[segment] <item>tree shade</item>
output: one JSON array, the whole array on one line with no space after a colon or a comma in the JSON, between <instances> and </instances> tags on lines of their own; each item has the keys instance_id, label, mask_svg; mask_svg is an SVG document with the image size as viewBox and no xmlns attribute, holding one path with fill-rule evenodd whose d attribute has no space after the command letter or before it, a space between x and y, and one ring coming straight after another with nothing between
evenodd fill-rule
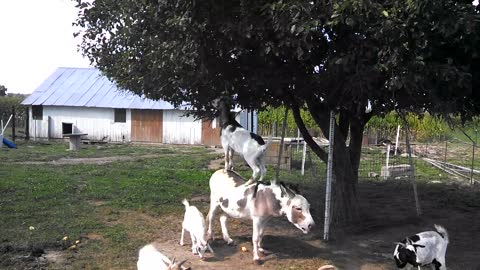
<instances>
[{"instance_id":1,"label":"tree shade","mask_svg":"<svg viewBox=\"0 0 480 270\"><path fill-rule=\"evenodd\" d=\"M287 0L178 1L156 0L98 0L94 2L77 0L80 11L76 25L80 27L78 34L82 36L81 50L104 74L124 88L153 99L163 99L178 105L185 100L196 107L200 116L212 116L211 101L220 96L232 96L241 107L260 110L268 106L285 105L292 110L295 121L309 146L325 162L328 156L313 140L306 129L300 111L307 109L315 122L326 135L329 131L329 110L335 110L338 116L336 125L334 155L336 220L341 225L355 224L360 216L356 201L356 187L363 129L372 115L381 115L392 110L449 115L458 114L465 120L480 112L480 97L478 93L479 9L467 1L441 0L385 0L309 1ZM373 109L368 113L364 110L370 100Z\"/></svg>"}]
</instances>

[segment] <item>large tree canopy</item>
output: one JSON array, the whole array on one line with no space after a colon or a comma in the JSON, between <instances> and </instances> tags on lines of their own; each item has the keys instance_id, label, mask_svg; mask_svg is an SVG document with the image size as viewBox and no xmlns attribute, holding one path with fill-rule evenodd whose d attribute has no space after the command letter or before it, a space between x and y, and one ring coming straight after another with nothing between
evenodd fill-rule
<instances>
[{"instance_id":1,"label":"large tree canopy","mask_svg":"<svg viewBox=\"0 0 480 270\"><path fill-rule=\"evenodd\" d=\"M232 96L242 107L260 109L268 105L285 105L292 109L297 124L307 142L321 159L326 160L327 155L312 139L302 121L300 109L306 108L324 133L328 133L328 112L333 109L339 114L335 143L334 167L336 179L336 205L342 209L336 212L338 221L344 223L358 220L359 212L356 208L356 187L363 129L370 116L394 110L427 111L432 113L455 114L467 118L480 112L480 98L473 89L478 89L479 10L468 1L442 0L354 0L334 1L262 0L203 1L133 0L97 0L93 2L77 0L80 11L76 24L81 27L83 53L107 76L124 88L153 99L163 99L176 104L188 102L198 109L198 113L209 112L211 101L221 95ZM370 113L364 111L369 100L374 107Z\"/></svg>"}]
</instances>

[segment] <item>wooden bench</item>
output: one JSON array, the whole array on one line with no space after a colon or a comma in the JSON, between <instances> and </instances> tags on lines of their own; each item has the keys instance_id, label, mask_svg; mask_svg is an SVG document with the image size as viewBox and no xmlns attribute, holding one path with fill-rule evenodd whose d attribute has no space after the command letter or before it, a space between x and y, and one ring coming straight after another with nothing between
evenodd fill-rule
<instances>
[{"instance_id":1,"label":"wooden bench","mask_svg":"<svg viewBox=\"0 0 480 270\"><path fill-rule=\"evenodd\" d=\"M76 151L80 149L81 139L82 136L89 135L86 133L72 133L70 134L63 134L63 137L68 137L69 139L69 150L74 151Z\"/></svg>"}]
</instances>

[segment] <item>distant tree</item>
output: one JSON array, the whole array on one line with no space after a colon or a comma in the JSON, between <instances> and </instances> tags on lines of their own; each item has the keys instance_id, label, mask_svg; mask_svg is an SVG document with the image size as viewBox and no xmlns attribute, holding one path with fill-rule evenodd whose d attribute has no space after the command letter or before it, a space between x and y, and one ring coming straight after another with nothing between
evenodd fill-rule
<instances>
[{"instance_id":1,"label":"distant tree","mask_svg":"<svg viewBox=\"0 0 480 270\"><path fill-rule=\"evenodd\" d=\"M334 154L335 192L335 220L344 225L357 224L360 218L356 193L363 129L372 115L382 115L392 110L449 114L459 114L465 119L480 112L480 98L472 90L478 88L478 79L472 81L472 74L478 74L478 67L473 64L478 59L479 37L479 16L470 0L388 0L384 1L368 0L326 1L270 0L141 1L127 0L120 1L98 0L94 2L76 0L81 11L76 24L83 28L81 50L105 75L117 82L120 87L154 99L163 99L176 104L187 101L197 108L199 113L210 113L210 101L221 95L233 96L238 104L249 109L262 109L266 106L287 106L292 110L296 123L310 147L322 160L327 161L327 153L317 145L308 132L301 114L302 109L306 109L325 135L329 132L329 110L335 110L339 116L336 125ZM364 111L369 100L374 110L370 112Z\"/></svg>"},{"instance_id":2,"label":"distant tree","mask_svg":"<svg viewBox=\"0 0 480 270\"><path fill-rule=\"evenodd\" d=\"M4 85L0 85L0 96L5 96L7 91L7 89Z\"/></svg>"}]
</instances>

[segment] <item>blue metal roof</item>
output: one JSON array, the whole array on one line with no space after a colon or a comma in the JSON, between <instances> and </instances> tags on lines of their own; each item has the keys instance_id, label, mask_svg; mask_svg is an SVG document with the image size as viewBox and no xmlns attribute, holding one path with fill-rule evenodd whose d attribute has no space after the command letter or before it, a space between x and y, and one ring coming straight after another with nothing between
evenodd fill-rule
<instances>
[{"instance_id":1,"label":"blue metal roof","mask_svg":"<svg viewBox=\"0 0 480 270\"><path fill-rule=\"evenodd\" d=\"M175 109L173 105L167 102L161 100L155 101L141 97L129 91L119 89L114 83L100 73L99 69L93 68L70 68L60 67L51 75L28 97L21 103L25 105L62 106L89 107L116 108L135 109L156 109L160 110L171 109ZM187 106L181 106L185 109Z\"/></svg>"}]
</instances>

